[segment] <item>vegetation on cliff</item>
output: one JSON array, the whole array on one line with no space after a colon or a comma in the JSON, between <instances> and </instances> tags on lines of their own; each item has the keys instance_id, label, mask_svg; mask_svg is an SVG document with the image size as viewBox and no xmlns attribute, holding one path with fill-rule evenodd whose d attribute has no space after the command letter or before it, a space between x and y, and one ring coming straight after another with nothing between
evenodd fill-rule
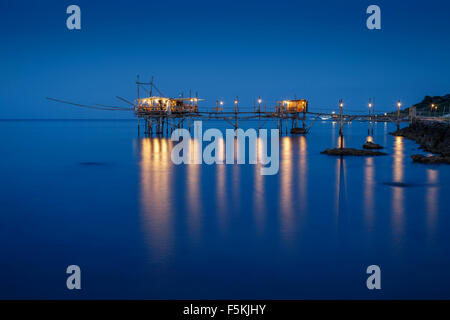
<instances>
[{"instance_id":1,"label":"vegetation on cliff","mask_svg":"<svg viewBox=\"0 0 450 320\"><path fill-rule=\"evenodd\" d=\"M432 97L427 95L421 102L417 103L411 106L416 108L417 113L423 114L438 115L450 114L450 94L442 96L436 96ZM409 108L405 108L403 112L409 112Z\"/></svg>"}]
</instances>

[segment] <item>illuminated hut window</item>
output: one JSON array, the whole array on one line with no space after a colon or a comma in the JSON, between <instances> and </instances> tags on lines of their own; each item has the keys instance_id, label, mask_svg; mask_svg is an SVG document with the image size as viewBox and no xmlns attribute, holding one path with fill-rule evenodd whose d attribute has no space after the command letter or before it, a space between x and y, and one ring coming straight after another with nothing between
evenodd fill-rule
<instances>
[{"instance_id":1,"label":"illuminated hut window","mask_svg":"<svg viewBox=\"0 0 450 320\"><path fill-rule=\"evenodd\" d=\"M277 101L277 105L282 111L291 112L306 112L308 107L308 103L307 100L303 99L297 99L295 100L287 100Z\"/></svg>"},{"instance_id":2,"label":"illuminated hut window","mask_svg":"<svg viewBox=\"0 0 450 320\"><path fill-rule=\"evenodd\" d=\"M198 102L204 99L192 98L173 98L159 97L155 96L151 97L139 99L137 101L138 108L142 111L161 111L182 112L194 112L198 111Z\"/></svg>"}]
</instances>

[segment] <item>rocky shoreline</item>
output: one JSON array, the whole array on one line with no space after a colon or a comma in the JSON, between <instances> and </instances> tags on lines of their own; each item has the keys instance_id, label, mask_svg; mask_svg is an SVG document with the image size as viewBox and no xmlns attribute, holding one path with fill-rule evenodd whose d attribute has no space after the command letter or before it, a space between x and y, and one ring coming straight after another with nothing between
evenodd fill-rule
<instances>
[{"instance_id":1,"label":"rocky shoreline","mask_svg":"<svg viewBox=\"0 0 450 320\"><path fill-rule=\"evenodd\" d=\"M423 155L414 155L410 157L414 160L413 161L421 163L445 163L450 164L450 126L448 123L434 122L416 122L407 127L401 129L390 133L395 136L401 136L415 141L420 144L422 149L426 151L437 155L427 157Z\"/></svg>"}]
</instances>

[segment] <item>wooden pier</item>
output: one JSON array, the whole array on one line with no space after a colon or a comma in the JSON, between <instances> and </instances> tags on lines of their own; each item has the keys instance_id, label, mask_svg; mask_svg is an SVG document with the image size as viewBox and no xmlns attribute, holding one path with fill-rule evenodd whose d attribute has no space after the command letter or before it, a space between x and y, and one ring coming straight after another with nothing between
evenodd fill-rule
<instances>
[{"instance_id":1,"label":"wooden pier","mask_svg":"<svg viewBox=\"0 0 450 320\"><path fill-rule=\"evenodd\" d=\"M188 111L147 110L136 108L135 114L138 119L138 130L141 131L141 122L144 126L144 133L148 135L155 135L171 134L174 129L181 128L185 128L190 131L194 121L203 120L221 120L229 124L231 128L236 129L240 127L244 127L243 123L250 120L257 124L253 124L258 130L266 127L269 123L271 128L275 127L280 130L280 134L308 134L315 123L317 121L325 117L330 120L338 122L340 133L342 133L344 124L356 120L368 121L373 133L373 122L392 122L397 124L401 121L409 121L409 118L399 118L394 115L349 115L343 113L343 107L339 107L340 113L338 114L306 111L302 112L292 112L280 110L268 111L262 111L258 109L254 111L241 111L237 108L233 111L202 111L198 109L195 111Z\"/></svg>"},{"instance_id":2,"label":"wooden pier","mask_svg":"<svg viewBox=\"0 0 450 320\"><path fill-rule=\"evenodd\" d=\"M178 98L167 98L155 85L153 79L149 82L141 82L138 75L136 82L137 90L137 98L134 103L118 97L132 106L138 121L138 130L140 134L142 120L144 127L144 135L168 135L178 128L186 128L190 131L194 121L201 120L221 120L228 123L232 128L237 129L243 121L252 120L257 121L259 130L270 122L275 123L281 134L308 134L317 120L325 117L339 122L340 133L342 133L344 123L357 119L373 121L394 121L392 115L374 115L374 102L370 101L369 114L359 115L344 115L343 110L343 101L339 100L339 115L333 113L313 112L308 111L308 101L304 99L285 100L277 101L276 105L268 111L265 103L263 106L261 96L253 107L242 111L239 106L240 102L239 97L234 98L233 111L223 111L223 101L216 100L215 107L203 110L198 107L199 100L197 92L193 97L190 92L187 98L181 93ZM147 97L141 98L141 91L147 92ZM312 118L307 126L307 120L308 116ZM156 91L158 96L152 95ZM400 121L398 117L397 123Z\"/></svg>"},{"instance_id":3,"label":"wooden pier","mask_svg":"<svg viewBox=\"0 0 450 320\"><path fill-rule=\"evenodd\" d=\"M194 122L200 120L222 120L235 129L239 128L243 122L250 120L257 121L258 130L265 127L269 124L271 128L275 127L279 129L280 134L308 134L316 121L320 119L329 119L339 123L339 134L343 136L343 126L345 122L350 122L354 120L369 121L369 136L371 125L373 130L373 123L377 121L394 122L399 126L400 121L415 121L416 115L410 112L409 116L402 117L400 111L401 102L397 103L398 108L397 113L381 114L375 114L374 99L369 100L368 114L344 114L344 105L341 99L338 104L339 114L332 112L311 112L308 107L308 101L304 99L285 100L277 101L275 106L267 108L266 104L263 104L260 96L252 107L241 110L239 97L235 98L232 110L224 111L223 102L216 100L215 107L200 109L198 103L204 100L199 98L197 93L193 96L190 91L188 98L181 94L176 98L168 98L156 86L152 77L151 82L141 82L138 75L136 82L137 90L137 98L133 102L118 96L116 97L130 106L128 108L102 105L85 105L52 98L47 99L58 102L81 107L115 111L120 110L133 111L138 120L138 133L140 133L143 124L145 135L170 135L175 129L184 128L190 130Z\"/></svg>"}]
</instances>

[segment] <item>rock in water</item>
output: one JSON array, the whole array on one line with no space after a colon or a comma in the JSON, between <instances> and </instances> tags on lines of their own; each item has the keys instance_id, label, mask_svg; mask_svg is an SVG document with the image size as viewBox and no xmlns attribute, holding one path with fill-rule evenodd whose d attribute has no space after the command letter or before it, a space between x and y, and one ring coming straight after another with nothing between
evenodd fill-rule
<instances>
[{"instance_id":1,"label":"rock in water","mask_svg":"<svg viewBox=\"0 0 450 320\"><path fill-rule=\"evenodd\" d=\"M369 141L367 142L363 145L364 150L365 149L383 149L384 147L378 144L376 144L372 142Z\"/></svg>"},{"instance_id":2,"label":"rock in water","mask_svg":"<svg viewBox=\"0 0 450 320\"><path fill-rule=\"evenodd\" d=\"M306 134L307 132L307 130L303 128L292 128L290 131L291 134Z\"/></svg>"},{"instance_id":3,"label":"rock in water","mask_svg":"<svg viewBox=\"0 0 450 320\"><path fill-rule=\"evenodd\" d=\"M450 157L448 156L427 156L421 155L415 154L417 155L412 155L411 157L413 160L415 162L427 164L442 164L440 163L450 164Z\"/></svg>"},{"instance_id":4,"label":"rock in water","mask_svg":"<svg viewBox=\"0 0 450 320\"><path fill-rule=\"evenodd\" d=\"M387 155L386 153L378 151L368 150L362 150L351 148L334 148L330 149L327 149L321 152L323 154L338 156L372 156Z\"/></svg>"}]
</instances>

